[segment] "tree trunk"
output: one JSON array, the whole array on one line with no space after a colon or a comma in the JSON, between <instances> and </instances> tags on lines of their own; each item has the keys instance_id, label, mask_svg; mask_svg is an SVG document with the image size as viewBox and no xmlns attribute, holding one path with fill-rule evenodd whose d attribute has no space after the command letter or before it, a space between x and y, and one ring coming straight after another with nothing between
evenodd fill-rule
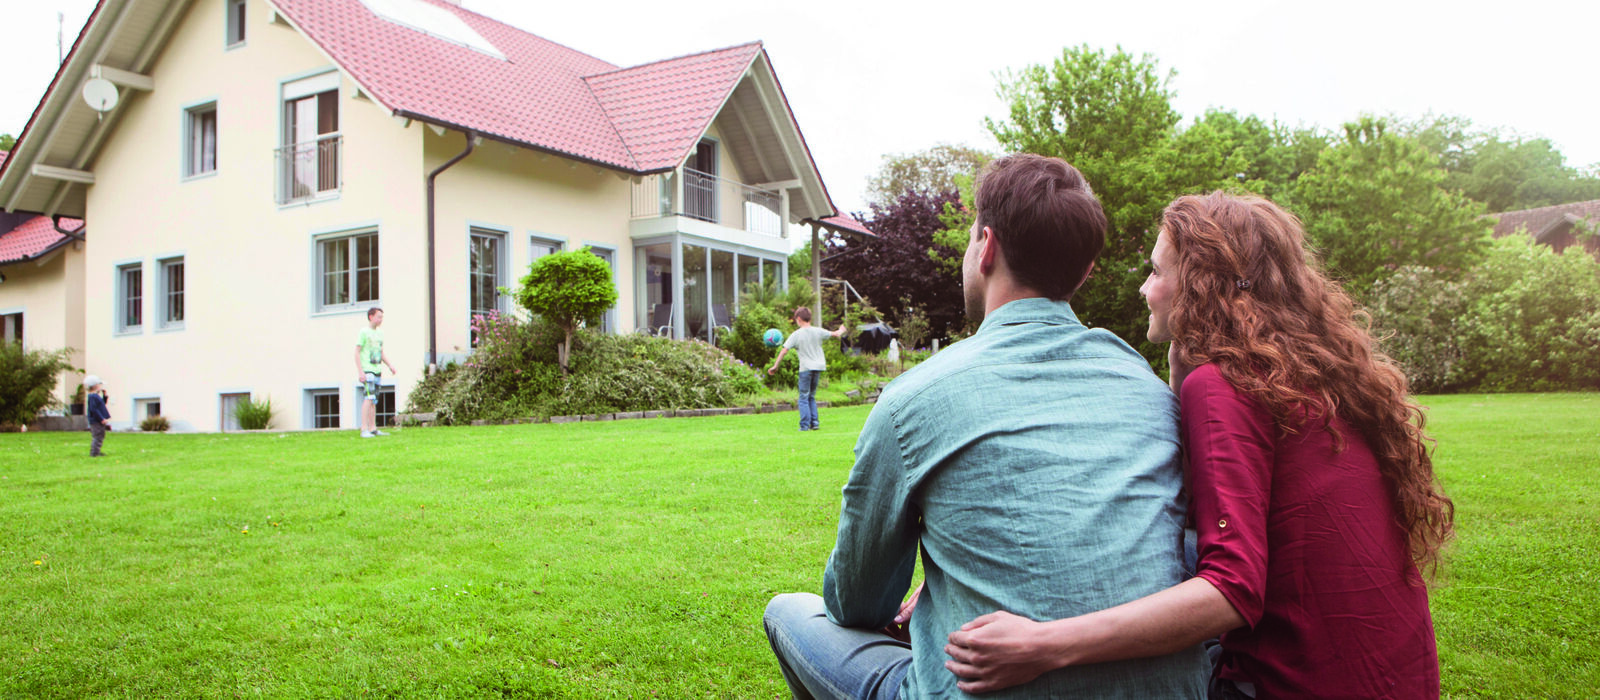
<instances>
[{"instance_id":1,"label":"tree trunk","mask_svg":"<svg viewBox=\"0 0 1600 700\"><path fill-rule=\"evenodd\" d=\"M558 362L564 375L569 373L569 358L573 332L572 328L569 327L564 329L565 333L565 340L558 348Z\"/></svg>"}]
</instances>

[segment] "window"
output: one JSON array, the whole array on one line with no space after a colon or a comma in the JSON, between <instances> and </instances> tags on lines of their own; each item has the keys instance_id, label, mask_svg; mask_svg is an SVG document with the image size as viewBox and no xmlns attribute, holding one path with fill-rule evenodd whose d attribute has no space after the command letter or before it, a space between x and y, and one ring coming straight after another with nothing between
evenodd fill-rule
<instances>
[{"instance_id":1,"label":"window","mask_svg":"<svg viewBox=\"0 0 1600 700\"><path fill-rule=\"evenodd\" d=\"M184 272L185 268L183 257L166 259L159 262L161 288L160 307L160 328L165 329L182 329L185 317L184 296L185 283Z\"/></svg>"},{"instance_id":2,"label":"window","mask_svg":"<svg viewBox=\"0 0 1600 700\"><path fill-rule=\"evenodd\" d=\"M472 228L469 234L469 268L468 273L470 310L473 315L486 315L494 311L504 311L499 288L506 285L504 277L504 235L490 230Z\"/></svg>"},{"instance_id":3,"label":"window","mask_svg":"<svg viewBox=\"0 0 1600 700\"><path fill-rule=\"evenodd\" d=\"M312 428L339 428L341 414L339 393L337 389L323 389L307 391L308 417L308 426Z\"/></svg>"},{"instance_id":4,"label":"window","mask_svg":"<svg viewBox=\"0 0 1600 700\"><path fill-rule=\"evenodd\" d=\"M339 133L338 72L329 72L283 85L284 124L283 143L278 152L280 178L278 200L281 205L335 194L342 186L340 159L342 141Z\"/></svg>"},{"instance_id":5,"label":"window","mask_svg":"<svg viewBox=\"0 0 1600 700\"><path fill-rule=\"evenodd\" d=\"M396 414L395 391L393 386L380 387L376 402L375 423L377 427L388 427L396 424Z\"/></svg>"},{"instance_id":6,"label":"window","mask_svg":"<svg viewBox=\"0 0 1600 700\"><path fill-rule=\"evenodd\" d=\"M226 26L226 34L225 45L230 48L243 44L246 38L246 0L225 0L226 4L225 22Z\"/></svg>"},{"instance_id":7,"label":"window","mask_svg":"<svg viewBox=\"0 0 1600 700\"><path fill-rule=\"evenodd\" d=\"M222 431L236 431L241 430L237 415L237 410L242 402L249 400L250 393L233 393L229 394L222 394L220 398L220 427Z\"/></svg>"},{"instance_id":8,"label":"window","mask_svg":"<svg viewBox=\"0 0 1600 700\"><path fill-rule=\"evenodd\" d=\"M318 309L322 311L375 305L379 299L379 249L377 232L368 232L321 239L317 242L318 298Z\"/></svg>"},{"instance_id":9,"label":"window","mask_svg":"<svg viewBox=\"0 0 1600 700\"><path fill-rule=\"evenodd\" d=\"M134 407L133 421L138 422L150 418L156 417L161 415L161 406L159 398L149 398L145 399L134 399Z\"/></svg>"},{"instance_id":10,"label":"window","mask_svg":"<svg viewBox=\"0 0 1600 700\"><path fill-rule=\"evenodd\" d=\"M530 264L535 261L547 255L563 250L564 246L563 242L557 240L544 238L536 236L530 237L530 253L529 258Z\"/></svg>"},{"instance_id":11,"label":"window","mask_svg":"<svg viewBox=\"0 0 1600 700\"><path fill-rule=\"evenodd\" d=\"M217 166L217 107L215 102L185 110L185 147L183 176L190 177L214 173Z\"/></svg>"},{"instance_id":12,"label":"window","mask_svg":"<svg viewBox=\"0 0 1600 700\"><path fill-rule=\"evenodd\" d=\"M615 285L616 276L615 261L615 253L614 249L594 247L589 247L590 252L605 262L611 271L613 284ZM599 329L605 333L615 332L616 322L616 309L614 305L602 315Z\"/></svg>"},{"instance_id":13,"label":"window","mask_svg":"<svg viewBox=\"0 0 1600 700\"><path fill-rule=\"evenodd\" d=\"M0 315L0 341L7 343L22 343L24 339L23 330L23 312L17 312Z\"/></svg>"},{"instance_id":14,"label":"window","mask_svg":"<svg viewBox=\"0 0 1600 700\"><path fill-rule=\"evenodd\" d=\"M137 333L141 331L143 318L142 275L142 263L134 263L117 267L117 332L122 333Z\"/></svg>"},{"instance_id":15,"label":"window","mask_svg":"<svg viewBox=\"0 0 1600 700\"><path fill-rule=\"evenodd\" d=\"M703 140L698 144L695 154L690 157L684 167L684 182L685 214L690 217L714 223L718 222L717 184L718 164L716 142L709 140Z\"/></svg>"}]
</instances>

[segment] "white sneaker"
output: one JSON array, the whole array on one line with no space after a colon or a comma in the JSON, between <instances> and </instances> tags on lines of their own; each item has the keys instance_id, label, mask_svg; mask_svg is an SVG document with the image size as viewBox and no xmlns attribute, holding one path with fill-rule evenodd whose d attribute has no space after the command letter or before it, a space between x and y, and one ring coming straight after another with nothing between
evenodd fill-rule
<instances>
[{"instance_id":1,"label":"white sneaker","mask_svg":"<svg viewBox=\"0 0 1600 700\"><path fill-rule=\"evenodd\" d=\"M359 434L361 438L373 438L377 436L373 433L363 431Z\"/></svg>"},{"instance_id":2,"label":"white sneaker","mask_svg":"<svg viewBox=\"0 0 1600 700\"><path fill-rule=\"evenodd\" d=\"M388 436L391 434L380 430L375 430L372 435L379 436Z\"/></svg>"}]
</instances>

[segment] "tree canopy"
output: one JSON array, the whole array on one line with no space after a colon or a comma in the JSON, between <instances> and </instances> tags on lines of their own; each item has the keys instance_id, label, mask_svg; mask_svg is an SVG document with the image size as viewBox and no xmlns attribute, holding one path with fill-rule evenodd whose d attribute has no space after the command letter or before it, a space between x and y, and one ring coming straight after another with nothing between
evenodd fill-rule
<instances>
[{"instance_id":1,"label":"tree canopy","mask_svg":"<svg viewBox=\"0 0 1600 700\"><path fill-rule=\"evenodd\" d=\"M559 252L544 256L533 262L515 294L518 304L554 324L564 332L565 338L558 349L558 362L565 373L569 368L569 357L573 333L581 322L597 322L602 314L616 304L617 294L609 266L586 246L578 250Z\"/></svg>"},{"instance_id":2,"label":"tree canopy","mask_svg":"<svg viewBox=\"0 0 1600 700\"><path fill-rule=\"evenodd\" d=\"M869 205L888 208L893 206L906 192L934 196L957 191L957 177L973 175L994 156L990 153L961 145L939 144L922 151L885 155L878 174L869 178L867 193Z\"/></svg>"}]
</instances>

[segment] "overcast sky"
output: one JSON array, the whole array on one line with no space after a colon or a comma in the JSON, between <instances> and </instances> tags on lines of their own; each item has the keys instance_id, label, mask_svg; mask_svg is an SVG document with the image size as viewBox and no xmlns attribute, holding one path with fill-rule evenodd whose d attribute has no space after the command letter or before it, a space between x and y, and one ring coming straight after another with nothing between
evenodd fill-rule
<instances>
[{"instance_id":1,"label":"overcast sky","mask_svg":"<svg viewBox=\"0 0 1600 700\"><path fill-rule=\"evenodd\" d=\"M1097 2L891 2L875 0L811 0L805 3L698 0L688 2L465 0L466 7L622 66L760 39L764 43L836 205L846 212L864 209L864 185L885 154L917 150L942 142L997 148L982 123L985 116L1004 116L1004 107L995 95L996 73L1054 59L1064 47L1082 44L1153 54L1163 67L1177 69L1175 106L1188 119L1216 106L1296 124L1334 127L1365 112L1416 116L1432 111L1553 140L1574 166L1600 163L1599 101L1593 90L1595 52L1587 30L1600 25L1600 3L1533 0L1512 3L1338 2ZM0 133L19 134L56 69L56 12L64 12L68 48L94 5L94 0L8 0L0 61L10 85L0 93Z\"/></svg>"}]
</instances>

